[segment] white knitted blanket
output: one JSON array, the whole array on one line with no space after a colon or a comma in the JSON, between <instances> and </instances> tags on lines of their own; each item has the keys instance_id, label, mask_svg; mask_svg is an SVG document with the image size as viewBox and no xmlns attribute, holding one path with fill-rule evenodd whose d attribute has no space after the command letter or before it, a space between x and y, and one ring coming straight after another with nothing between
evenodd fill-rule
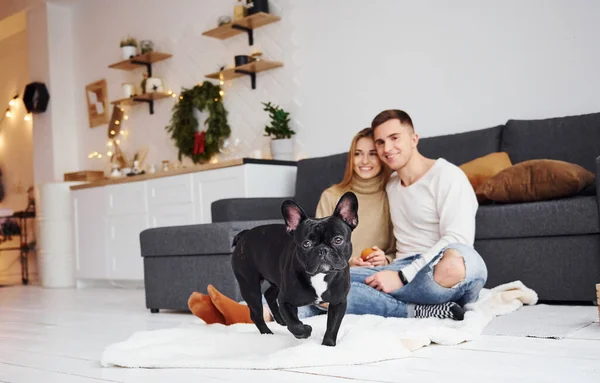
<instances>
[{"instance_id":1,"label":"white knitted blanket","mask_svg":"<svg viewBox=\"0 0 600 383\"><path fill-rule=\"evenodd\" d=\"M345 365L360 364L407 357L412 351L432 343L452 345L475 339L480 336L485 326L496 316L513 312L525 304L532 305L537 302L537 294L518 281L481 291L479 300L467 306L468 311L463 322L446 319L416 319L386 318L369 315L345 315L338 336L336 347L321 346L326 324L326 314L302 320L314 328L310 339L298 340L285 328L274 323L268 324L275 335L261 335L254 324L241 324L226 326L218 324L208 325L196 317L176 328L135 333L126 341L109 346L103 354L101 364L106 367L113 366L155 368L217 368L240 369L274 369L334 365Z\"/></svg>"}]
</instances>

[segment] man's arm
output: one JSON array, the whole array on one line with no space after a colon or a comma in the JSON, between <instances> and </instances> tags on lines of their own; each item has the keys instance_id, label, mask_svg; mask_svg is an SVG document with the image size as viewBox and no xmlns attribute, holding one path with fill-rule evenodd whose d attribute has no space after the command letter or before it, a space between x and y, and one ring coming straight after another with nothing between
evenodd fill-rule
<instances>
[{"instance_id":1,"label":"man's arm","mask_svg":"<svg viewBox=\"0 0 600 383\"><path fill-rule=\"evenodd\" d=\"M389 265L395 260L396 254L396 242L394 234L392 221L391 222L391 217L388 222L387 233L388 231L388 243L384 252ZM386 195L386 210L389 217L390 214L389 203L387 199L387 192Z\"/></svg>"},{"instance_id":2,"label":"man's arm","mask_svg":"<svg viewBox=\"0 0 600 383\"><path fill-rule=\"evenodd\" d=\"M478 206L477 200L473 189L464 173L457 167L455 171L448 172L440 177L439 183L436 187L437 192L436 199L440 222L439 223L441 238L435 245L406 267L401 270L407 281L410 282L418 272L422 268L432 260L443 248L452 243L464 243L472 246L474 242L475 232L475 217Z\"/></svg>"}]
</instances>

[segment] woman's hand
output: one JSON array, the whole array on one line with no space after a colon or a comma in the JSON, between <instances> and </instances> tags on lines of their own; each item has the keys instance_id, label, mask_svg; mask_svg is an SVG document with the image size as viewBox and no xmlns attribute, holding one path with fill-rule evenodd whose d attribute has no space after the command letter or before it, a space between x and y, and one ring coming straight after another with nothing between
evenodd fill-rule
<instances>
[{"instance_id":1,"label":"woman's hand","mask_svg":"<svg viewBox=\"0 0 600 383\"><path fill-rule=\"evenodd\" d=\"M374 267L387 265L388 261L384 253L381 249L374 245L371 252L364 259L360 257L352 258L349 263L351 267Z\"/></svg>"},{"instance_id":2,"label":"woman's hand","mask_svg":"<svg viewBox=\"0 0 600 383\"><path fill-rule=\"evenodd\" d=\"M349 262L350 267L373 267L373 264L369 263L371 262L366 262L360 257L354 257L356 258L351 258L351 260Z\"/></svg>"},{"instance_id":3,"label":"woman's hand","mask_svg":"<svg viewBox=\"0 0 600 383\"><path fill-rule=\"evenodd\" d=\"M372 247L373 251L366 257L366 261L376 267L379 266L383 266L387 264L388 262L384 252L379 248L376 246Z\"/></svg>"}]
</instances>

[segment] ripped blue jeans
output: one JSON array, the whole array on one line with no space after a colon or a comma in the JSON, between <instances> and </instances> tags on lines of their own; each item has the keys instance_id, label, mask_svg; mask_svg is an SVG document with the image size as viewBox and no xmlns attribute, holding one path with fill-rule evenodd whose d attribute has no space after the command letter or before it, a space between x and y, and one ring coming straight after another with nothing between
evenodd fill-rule
<instances>
[{"instance_id":1,"label":"ripped blue jeans","mask_svg":"<svg viewBox=\"0 0 600 383\"><path fill-rule=\"evenodd\" d=\"M388 265L370 268L362 267L354 267L350 269L351 281L351 287L347 300L347 314L369 314L387 317L407 317L409 303L424 304L437 304L449 302L455 302L462 306L478 299L479 293L487 281L487 268L482 258L472 246L458 243L449 245L443 249L425 266L419 271L411 282L399 289L388 294L377 290L364 283L365 278L382 270L389 270L398 271L408 265L421 255L413 256L395 261ZM433 279L434 268L446 249L456 249L464 259L466 271L466 278L451 288L447 288L440 285Z\"/></svg>"},{"instance_id":2,"label":"ripped blue jeans","mask_svg":"<svg viewBox=\"0 0 600 383\"><path fill-rule=\"evenodd\" d=\"M487 281L487 268L482 258L472 246L457 243L448 245L437 254L432 260L419 271L410 283L395 291L388 294L373 288L364 283L365 279L369 276L383 270L389 270L398 271L407 266L421 255L416 255L395 261L388 265L377 267L350 267L351 287L347 299L346 314L369 314L387 317L408 317L409 304L437 304L449 302L457 302L461 307L478 299L479 293ZM451 288L447 288L440 285L433 279L434 268L446 249L456 249L464 259L466 271L465 279ZM325 314L328 310L317 305L310 305L297 308L299 319ZM263 299L263 305L267 302Z\"/></svg>"}]
</instances>

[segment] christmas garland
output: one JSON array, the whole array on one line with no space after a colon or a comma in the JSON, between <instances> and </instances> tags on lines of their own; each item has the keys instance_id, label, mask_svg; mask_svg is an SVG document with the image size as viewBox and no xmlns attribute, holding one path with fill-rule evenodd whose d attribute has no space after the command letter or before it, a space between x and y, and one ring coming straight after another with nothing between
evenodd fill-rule
<instances>
[{"instance_id":1,"label":"christmas garland","mask_svg":"<svg viewBox=\"0 0 600 383\"><path fill-rule=\"evenodd\" d=\"M180 161L184 155L191 158L194 163L202 163L208 161L215 154L219 152L219 139L229 137L231 130L226 118L227 112L224 107L220 93L221 87L206 81L201 85L197 85L190 89L184 89L180 95L179 102L173 106L173 113L170 123L165 129L169 132L179 150L178 157ZM198 132L198 122L194 115L194 108L202 112L207 108L209 115L204 124L208 126L207 131Z\"/></svg>"}]
</instances>

